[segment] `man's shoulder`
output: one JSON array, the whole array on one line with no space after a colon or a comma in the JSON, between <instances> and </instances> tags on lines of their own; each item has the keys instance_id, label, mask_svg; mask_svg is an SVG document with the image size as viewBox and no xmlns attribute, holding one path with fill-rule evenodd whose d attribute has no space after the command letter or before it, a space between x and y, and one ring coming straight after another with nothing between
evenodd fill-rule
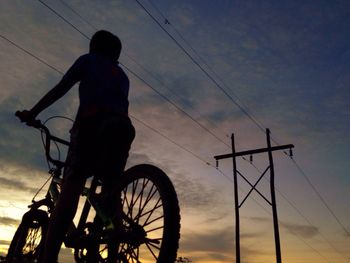
<instances>
[{"instance_id":1,"label":"man's shoulder","mask_svg":"<svg viewBox=\"0 0 350 263\"><path fill-rule=\"evenodd\" d=\"M91 59L91 54L87 53L85 54L84 54L79 57L78 57L77 61L86 61Z\"/></svg>"}]
</instances>

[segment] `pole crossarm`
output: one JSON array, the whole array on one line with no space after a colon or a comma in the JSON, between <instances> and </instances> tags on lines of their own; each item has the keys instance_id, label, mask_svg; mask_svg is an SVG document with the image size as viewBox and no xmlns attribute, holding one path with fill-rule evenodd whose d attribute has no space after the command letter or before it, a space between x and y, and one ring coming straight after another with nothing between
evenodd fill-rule
<instances>
[{"instance_id":1,"label":"pole crossarm","mask_svg":"<svg viewBox=\"0 0 350 263\"><path fill-rule=\"evenodd\" d=\"M272 151L270 152L275 151L294 148L294 146L293 144L290 144L286 145L276 146L268 148L263 148L251 150L244 151L233 153L221 155L214 156L215 159L218 160L236 157L242 156L249 155L257 154Z\"/></svg>"}]
</instances>

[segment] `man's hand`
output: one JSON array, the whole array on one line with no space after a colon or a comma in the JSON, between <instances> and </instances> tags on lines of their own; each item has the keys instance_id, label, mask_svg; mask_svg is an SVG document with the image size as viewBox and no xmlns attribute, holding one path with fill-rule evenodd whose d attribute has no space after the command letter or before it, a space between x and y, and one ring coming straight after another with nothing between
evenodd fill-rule
<instances>
[{"instance_id":1,"label":"man's hand","mask_svg":"<svg viewBox=\"0 0 350 263\"><path fill-rule=\"evenodd\" d=\"M41 126L41 122L40 121L35 119L35 116L31 111L25 110L21 111L17 111L15 114L21 121L22 122L26 123L28 126L32 126L37 128Z\"/></svg>"}]
</instances>

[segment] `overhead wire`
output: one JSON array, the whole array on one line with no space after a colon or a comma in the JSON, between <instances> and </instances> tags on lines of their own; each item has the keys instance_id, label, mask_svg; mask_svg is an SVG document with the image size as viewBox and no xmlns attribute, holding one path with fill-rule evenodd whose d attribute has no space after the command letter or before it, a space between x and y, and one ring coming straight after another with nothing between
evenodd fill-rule
<instances>
[{"instance_id":1,"label":"overhead wire","mask_svg":"<svg viewBox=\"0 0 350 263\"><path fill-rule=\"evenodd\" d=\"M57 16L68 24L82 35L86 38L89 39L89 36L88 36L83 32L80 30L73 24L60 14L54 9L50 6L45 3L44 1L40 0L38 0L40 3L57 15Z\"/></svg>"},{"instance_id":2,"label":"overhead wire","mask_svg":"<svg viewBox=\"0 0 350 263\"><path fill-rule=\"evenodd\" d=\"M292 160L295 164L295 165L301 174L303 174L305 178L309 183L313 190L317 195L319 199L321 199L323 204L327 207L328 211L332 214L333 218L335 218L335 219L342 228L345 233L350 237L350 233L340 220L333 211L327 203L323 197L317 189L311 182L310 180L306 175L303 169L302 170L300 166L298 163L297 164L293 158Z\"/></svg>"},{"instance_id":3,"label":"overhead wire","mask_svg":"<svg viewBox=\"0 0 350 263\"><path fill-rule=\"evenodd\" d=\"M90 22L82 16L73 8L67 3L63 0L60 0L61 3L72 12L81 19L81 20L94 29L97 30L97 28Z\"/></svg>"},{"instance_id":4,"label":"overhead wire","mask_svg":"<svg viewBox=\"0 0 350 263\"><path fill-rule=\"evenodd\" d=\"M49 67L60 74L65 74L62 71L57 68L52 66L45 61L40 58L39 57L35 55L31 52L23 48L5 36L4 35L0 35L0 37L13 45L24 52L31 56L42 63Z\"/></svg>"},{"instance_id":5,"label":"overhead wire","mask_svg":"<svg viewBox=\"0 0 350 263\"><path fill-rule=\"evenodd\" d=\"M262 124L261 124L244 108L230 96L226 90L220 85L218 83L200 64L174 37L167 30L149 11L139 0L135 0L137 3L151 18L174 42L190 59L193 63L199 67L203 72L215 85L218 88L254 123L261 130L265 133L265 129L264 129ZM348 236L350 236L349 232L344 225L338 218L312 182L301 167L294 159L290 157L290 158L296 166L301 175L304 177L307 182L311 187L325 207L334 218ZM173 25L162 13L162 17L166 20L166 24ZM151 5L155 7L154 3L150 0L148 0L151 4ZM279 144L273 137L272 139L275 143L279 145ZM159 12L161 12L159 8L154 8ZM181 40L183 37L181 34ZM185 43L189 43L186 40ZM195 54L199 54L196 51ZM285 153L287 156L289 154Z\"/></svg>"}]
</instances>

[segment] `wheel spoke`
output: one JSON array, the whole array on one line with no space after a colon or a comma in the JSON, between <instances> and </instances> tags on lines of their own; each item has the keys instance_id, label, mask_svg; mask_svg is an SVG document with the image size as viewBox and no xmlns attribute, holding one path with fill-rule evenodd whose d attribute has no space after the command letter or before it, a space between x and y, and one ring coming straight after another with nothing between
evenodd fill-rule
<instances>
[{"instance_id":1,"label":"wheel spoke","mask_svg":"<svg viewBox=\"0 0 350 263\"><path fill-rule=\"evenodd\" d=\"M154 186L153 184L151 188L151 189L148 193L147 197L145 201L141 206L140 204L140 207L138 215L136 215L136 217L139 223L139 219L140 219L143 212L147 206L147 204L151 201L154 196L158 191Z\"/></svg>"},{"instance_id":2,"label":"wheel spoke","mask_svg":"<svg viewBox=\"0 0 350 263\"><path fill-rule=\"evenodd\" d=\"M165 227L163 226L159 226L161 227L157 227L146 231L146 233L148 233L159 230L159 229L163 229Z\"/></svg>"},{"instance_id":3,"label":"wheel spoke","mask_svg":"<svg viewBox=\"0 0 350 263\"><path fill-rule=\"evenodd\" d=\"M160 216L148 222L143 225L144 227L149 225L155 222L156 221L160 220L160 219L164 218L164 215Z\"/></svg>"},{"instance_id":4,"label":"wheel spoke","mask_svg":"<svg viewBox=\"0 0 350 263\"><path fill-rule=\"evenodd\" d=\"M159 207L158 205L161 200L160 196L158 199L158 200L154 206L153 209L152 209L143 215L149 214L148 215L148 216L143 225L143 226L147 225L147 223L151 216L153 215L154 211L155 211L160 207L162 207L162 203Z\"/></svg>"},{"instance_id":5,"label":"wheel spoke","mask_svg":"<svg viewBox=\"0 0 350 263\"><path fill-rule=\"evenodd\" d=\"M157 261L158 258L153 251L150 245L151 244L146 243L146 245L149 250L153 256L155 260L156 259Z\"/></svg>"}]
</instances>

